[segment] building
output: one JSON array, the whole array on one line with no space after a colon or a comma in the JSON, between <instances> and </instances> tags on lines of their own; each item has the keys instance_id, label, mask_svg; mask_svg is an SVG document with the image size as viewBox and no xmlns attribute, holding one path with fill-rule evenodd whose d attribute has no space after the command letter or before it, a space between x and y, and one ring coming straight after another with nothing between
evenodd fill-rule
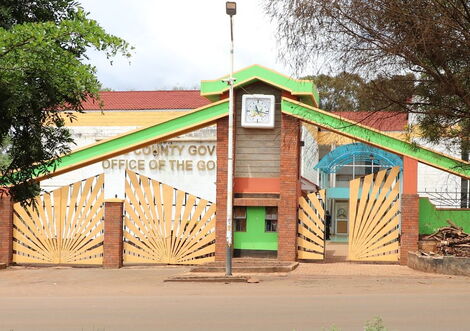
<instances>
[{"instance_id":1,"label":"building","mask_svg":"<svg viewBox=\"0 0 470 331\"><path fill-rule=\"evenodd\" d=\"M200 91L103 92L104 111L91 101L84 105L85 110L71 126L79 148L61 159L50 179L41 178L43 187L55 190L38 198L45 210L36 212L15 205L11 224L14 229L14 253L3 252L13 262L102 264L116 267L124 263L173 263L192 264L225 259L226 226L227 144L228 86L219 79L202 82ZM349 242L349 259L359 261L388 261L406 263L407 251L417 249L420 226L419 173L418 162L441 172L468 178L469 172L461 160L423 148L417 148L406 139L404 132L408 119L402 114L330 113L318 110L318 93L311 82L293 79L258 65L235 72L235 120L233 252L235 256L274 256L283 261L324 259L326 210L332 214L331 233ZM47 222L54 225L54 231L44 229ZM58 245L72 240L76 244Z\"/></svg>"}]
</instances>

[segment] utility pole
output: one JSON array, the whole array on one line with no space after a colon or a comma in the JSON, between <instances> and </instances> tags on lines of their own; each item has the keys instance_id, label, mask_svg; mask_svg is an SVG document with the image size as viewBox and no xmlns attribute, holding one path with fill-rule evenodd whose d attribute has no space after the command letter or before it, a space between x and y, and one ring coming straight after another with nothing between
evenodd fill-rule
<instances>
[{"instance_id":1,"label":"utility pole","mask_svg":"<svg viewBox=\"0 0 470 331\"><path fill-rule=\"evenodd\" d=\"M228 139L227 170L227 204L226 236L226 276L232 276L232 227L233 205L233 142L234 102L233 87L235 79L233 78L234 64L234 51L233 28L233 16L236 15L236 2L226 2L226 14L230 16L230 36L231 40L230 49L230 75L228 80L225 80L229 86L229 116Z\"/></svg>"}]
</instances>

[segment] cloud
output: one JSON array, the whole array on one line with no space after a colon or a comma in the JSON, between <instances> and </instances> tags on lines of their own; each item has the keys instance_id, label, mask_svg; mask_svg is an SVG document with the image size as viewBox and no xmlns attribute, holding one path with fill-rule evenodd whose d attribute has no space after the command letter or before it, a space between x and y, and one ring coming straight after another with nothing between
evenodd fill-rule
<instances>
[{"instance_id":1,"label":"cloud","mask_svg":"<svg viewBox=\"0 0 470 331\"><path fill-rule=\"evenodd\" d=\"M127 59L114 59L112 67L102 55L95 52L90 52L91 63L97 67L98 75L104 86L117 90L138 90L169 89L176 87L192 88L199 85L200 81L206 79L215 79L228 73L230 69L229 54L230 41L229 18L225 13L225 0L187 0L161 1L139 0L134 1L112 0L82 0L81 5L89 12L91 18L95 19L110 33L125 39L136 48L130 64ZM237 14L234 18L235 62L235 70L257 63L290 75L289 70L277 61L277 50L273 26L263 12L259 1L247 0L237 0Z\"/></svg>"}]
</instances>

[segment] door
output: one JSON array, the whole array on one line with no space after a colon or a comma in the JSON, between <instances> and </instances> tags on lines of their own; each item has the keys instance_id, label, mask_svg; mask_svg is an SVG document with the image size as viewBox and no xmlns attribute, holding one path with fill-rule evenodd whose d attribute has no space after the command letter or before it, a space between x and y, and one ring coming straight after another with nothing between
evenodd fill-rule
<instances>
[{"instance_id":1,"label":"door","mask_svg":"<svg viewBox=\"0 0 470 331\"><path fill-rule=\"evenodd\" d=\"M336 225L336 234L343 235L347 234L348 232L348 202L346 201L336 201L335 204L334 214Z\"/></svg>"}]
</instances>

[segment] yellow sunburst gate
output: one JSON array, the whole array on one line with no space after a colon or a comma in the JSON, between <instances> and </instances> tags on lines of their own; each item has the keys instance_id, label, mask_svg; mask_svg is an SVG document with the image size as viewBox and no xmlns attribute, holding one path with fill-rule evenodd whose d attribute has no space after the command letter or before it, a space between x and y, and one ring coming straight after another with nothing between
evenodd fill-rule
<instances>
[{"instance_id":1,"label":"yellow sunburst gate","mask_svg":"<svg viewBox=\"0 0 470 331\"><path fill-rule=\"evenodd\" d=\"M319 260L324 259L325 249L325 190L322 190L317 193L311 193L304 197L299 197L298 222L297 251L298 259Z\"/></svg>"},{"instance_id":2,"label":"yellow sunburst gate","mask_svg":"<svg viewBox=\"0 0 470 331\"><path fill-rule=\"evenodd\" d=\"M19 203L15 203L14 208L13 231L13 262L17 263L50 264L102 264L103 259L104 211L104 175L102 174L41 195L35 198L36 205L24 207Z\"/></svg>"},{"instance_id":3,"label":"yellow sunburst gate","mask_svg":"<svg viewBox=\"0 0 470 331\"><path fill-rule=\"evenodd\" d=\"M216 205L208 201L136 173L128 170L126 174L126 196L124 208L125 213L124 224L124 253L123 257L124 263L200 264L215 261L215 219Z\"/></svg>"},{"instance_id":4,"label":"yellow sunburst gate","mask_svg":"<svg viewBox=\"0 0 470 331\"><path fill-rule=\"evenodd\" d=\"M400 167L394 167L389 170L384 170L380 171L376 174L372 174L359 178L355 179L350 182L350 197L349 208L350 212L349 233L349 260L356 261L382 261L395 262L399 260L399 240L400 230L399 226L400 214L400 201L399 197L400 187L399 175L400 171Z\"/></svg>"}]
</instances>

